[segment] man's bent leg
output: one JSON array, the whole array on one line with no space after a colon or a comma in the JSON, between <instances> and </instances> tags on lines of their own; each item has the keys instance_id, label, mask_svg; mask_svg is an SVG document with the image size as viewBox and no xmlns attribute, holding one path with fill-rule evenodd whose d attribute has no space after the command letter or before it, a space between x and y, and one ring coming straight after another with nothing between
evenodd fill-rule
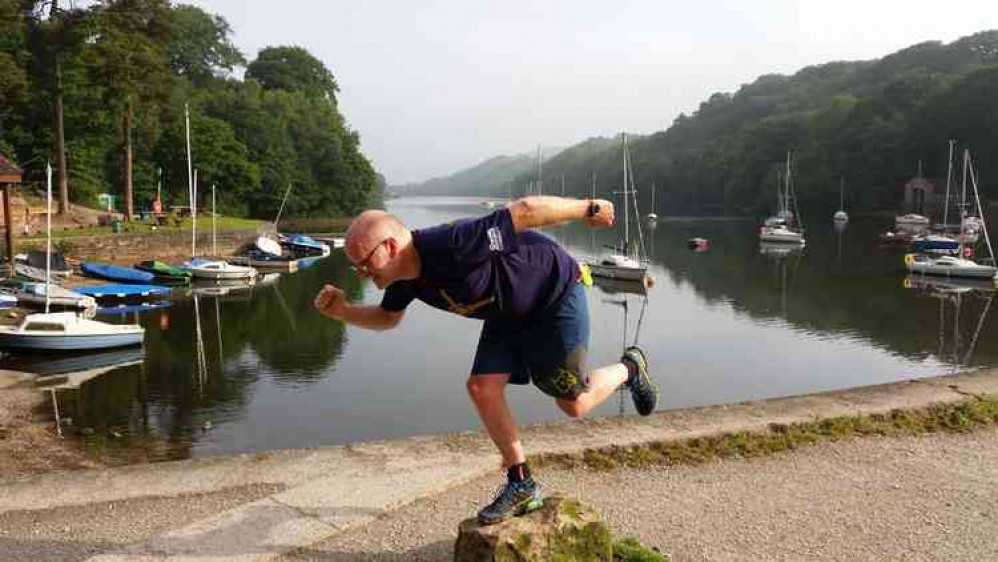
<instances>
[{"instance_id":1,"label":"man's bent leg","mask_svg":"<svg viewBox=\"0 0 998 562\"><path fill-rule=\"evenodd\" d=\"M505 388L511 376L507 374L477 374L470 377L467 384L469 394L487 431L503 457L503 464L507 472L507 482L499 491L491 503L481 509L478 513L479 522L486 525L496 523L539 508L543 503L540 485L534 482L525 463L526 459L519 437L516 423L505 399Z\"/></svg>"},{"instance_id":2,"label":"man's bent leg","mask_svg":"<svg viewBox=\"0 0 998 562\"><path fill-rule=\"evenodd\" d=\"M581 417L585 415L612 395L620 385L626 382L628 377L628 372L623 363L617 363L589 372L589 388L573 400L560 398L556 399L557 405L568 415L572 417Z\"/></svg>"},{"instance_id":3,"label":"man's bent leg","mask_svg":"<svg viewBox=\"0 0 998 562\"><path fill-rule=\"evenodd\" d=\"M467 384L468 393L490 437L502 455L504 469L525 462L526 458L518 433L517 425L505 398L505 388L510 378L510 374L477 374L470 377Z\"/></svg>"}]
</instances>

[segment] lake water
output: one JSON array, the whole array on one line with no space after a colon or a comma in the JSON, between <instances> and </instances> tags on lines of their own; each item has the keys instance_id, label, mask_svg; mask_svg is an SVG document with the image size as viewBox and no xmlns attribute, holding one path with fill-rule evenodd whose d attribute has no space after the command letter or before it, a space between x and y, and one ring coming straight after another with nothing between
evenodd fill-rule
<instances>
[{"instance_id":1,"label":"lake water","mask_svg":"<svg viewBox=\"0 0 998 562\"><path fill-rule=\"evenodd\" d=\"M242 292L175 298L169 307L137 315L147 331L144 349L113 353L102 362L131 361L90 381L63 406L78 426L94 429L83 441L120 462L196 457L446 432L481 427L463 389L481 324L413 303L399 329L378 333L345 326L319 316L311 301L324 282L336 283L357 301L378 303L382 292L352 274L340 252L310 268ZM834 229L830 216L810 220L807 247L798 253L759 247L753 220L663 220L644 236L656 284L645 296L595 287L589 291L592 331L590 366L616 362L625 343L637 342L648 350L652 371L662 390L659 409L730 403L940 375L964 368L998 365L998 328L990 311L994 290L926 285L917 279L906 281L900 251L876 248L876 235L884 229L883 220L854 220L843 231ZM474 200L426 198L389 200L389 209L411 226L419 227L490 211ZM521 424L563 418L551 400L530 386L510 388L509 400ZM616 231L592 232L579 224L545 229L577 255L586 255L616 241ZM592 415L632 415L629 397L614 396ZM51 368L54 360L6 359L8 366ZM708 238L712 244L707 252L690 251L685 242L695 236Z\"/></svg>"}]
</instances>

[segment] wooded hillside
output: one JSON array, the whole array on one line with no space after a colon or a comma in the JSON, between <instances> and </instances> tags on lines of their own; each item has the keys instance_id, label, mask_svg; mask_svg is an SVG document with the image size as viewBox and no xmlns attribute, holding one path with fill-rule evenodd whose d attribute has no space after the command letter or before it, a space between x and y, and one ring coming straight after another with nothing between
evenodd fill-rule
<instances>
[{"instance_id":1,"label":"wooded hillside","mask_svg":"<svg viewBox=\"0 0 998 562\"><path fill-rule=\"evenodd\" d=\"M294 46L264 47L251 62L233 45L231 28L222 17L166 0L99 0L82 9L64 1L0 0L0 148L23 166L28 179L41 180L46 161L52 160L62 193L60 208L69 200L95 206L97 193L117 194L121 211L149 209L161 181L164 204L187 205L188 179L184 131L184 105L189 103L193 162L199 172L200 194L207 199L211 184L217 186L221 213L273 219L288 184L294 185L284 216L323 216L355 213L374 201L378 193L375 170L361 152L359 134L350 128L336 105L340 85L327 67L309 52ZM244 79L235 75L242 67Z\"/></svg>"}]
</instances>

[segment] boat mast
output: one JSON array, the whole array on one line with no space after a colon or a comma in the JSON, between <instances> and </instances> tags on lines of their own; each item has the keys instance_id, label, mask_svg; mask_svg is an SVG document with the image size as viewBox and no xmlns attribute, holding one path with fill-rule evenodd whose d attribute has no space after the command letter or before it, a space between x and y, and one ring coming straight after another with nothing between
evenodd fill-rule
<instances>
[{"instance_id":1,"label":"boat mast","mask_svg":"<svg viewBox=\"0 0 998 562\"><path fill-rule=\"evenodd\" d=\"M46 210L47 224L46 271L45 282L45 312L47 315L50 311L50 280L51 258L51 215L52 207L51 203L52 195L52 168L49 161L46 166L47 180ZM9 217L6 218L9 222Z\"/></svg>"},{"instance_id":2,"label":"boat mast","mask_svg":"<svg viewBox=\"0 0 998 562\"><path fill-rule=\"evenodd\" d=\"M198 170L195 169L193 173L193 187L192 191L193 197L191 201L192 233L192 260L196 255L196 225L197 207L196 203L197 199L198 181Z\"/></svg>"},{"instance_id":3,"label":"boat mast","mask_svg":"<svg viewBox=\"0 0 998 562\"><path fill-rule=\"evenodd\" d=\"M642 226L640 219L640 215L638 207L638 198L633 176L633 169L629 167L630 171L630 181L632 196L631 202L634 207L639 246L636 249L638 255L634 256L640 261L643 257L647 257L647 253L644 242Z\"/></svg>"},{"instance_id":4,"label":"boat mast","mask_svg":"<svg viewBox=\"0 0 998 562\"><path fill-rule=\"evenodd\" d=\"M943 231L946 232L948 224L948 209L950 200L950 196L952 172L952 162L954 145L955 141L951 139L949 141L948 166L946 187L944 205L944 211L942 223L943 225ZM962 217L961 219L961 233L962 231Z\"/></svg>"},{"instance_id":5,"label":"boat mast","mask_svg":"<svg viewBox=\"0 0 998 562\"><path fill-rule=\"evenodd\" d=\"M791 151L788 150L787 154L784 191L781 195L781 209L784 213L785 217L789 217L790 209L789 203L791 168Z\"/></svg>"},{"instance_id":6,"label":"boat mast","mask_svg":"<svg viewBox=\"0 0 998 562\"><path fill-rule=\"evenodd\" d=\"M212 186L212 254L213 258L217 258L218 254L216 244L216 212L215 183Z\"/></svg>"},{"instance_id":7,"label":"boat mast","mask_svg":"<svg viewBox=\"0 0 998 562\"><path fill-rule=\"evenodd\" d=\"M995 258L986 223L977 185L976 174L973 173L972 162L970 161L969 150L965 151L965 159L971 169L971 177L977 211L981 222L981 229L983 233L987 249L990 257L986 260L981 260L982 262L987 261L991 262L991 265L996 265ZM962 221L961 223L961 231L962 229Z\"/></svg>"},{"instance_id":8,"label":"boat mast","mask_svg":"<svg viewBox=\"0 0 998 562\"><path fill-rule=\"evenodd\" d=\"M276 232L277 226L282 213L288 196L290 192L292 185L289 181L289 185L282 200L282 202L277 215L274 222L274 228Z\"/></svg>"},{"instance_id":9,"label":"boat mast","mask_svg":"<svg viewBox=\"0 0 998 562\"><path fill-rule=\"evenodd\" d=\"M191 154L190 131L189 106L186 102L184 109L185 113L185 129L186 147L188 174L188 184L189 196L192 218L192 247L191 254L192 260L195 254L196 236L196 222L194 219L194 202L195 198L194 177Z\"/></svg>"},{"instance_id":10,"label":"boat mast","mask_svg":"<svg viewBox=\"0 0 998 562\"><path fill-rule=\"evenodd\" d=\"M782 192L783 186L782 171L777 168L777 204L778 202L776 217L780 219L782 212Z\"/></svg>"},{"instance_id":11,"label":"boat mast","mask_svg":"<svg viewBox=\"0 0 998 562\"><path fill-rule=\"evenodd\" d=\"M538 180L537 185L538 195L543 195L543 163L541 146L538 144L537 151L538 173Z\"/></svg>"},{"instance_id":12,"label":"boat mast","mask_svg":"<svg viewBox=\"0 0 998 562\"><path fill-rule=\"evenodd\" d=\"M627 137L626 133L622 133L623 151L623 181L623 203L625 215L624 220L624 254L629 256L629 220L628 197L629 156L627 142Z\"/></svg>"}]
</instances>

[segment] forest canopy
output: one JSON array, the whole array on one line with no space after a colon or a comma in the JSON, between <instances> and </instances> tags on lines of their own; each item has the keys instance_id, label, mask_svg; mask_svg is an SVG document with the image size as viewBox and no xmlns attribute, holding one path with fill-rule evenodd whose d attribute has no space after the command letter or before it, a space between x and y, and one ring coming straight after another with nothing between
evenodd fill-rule
<instances>
[{"instance_id":1,"label":"forest canopy","mask_svg":"<svg viewBox=\"0 0 998 562\"><path fill-rule=\"evenodd\" d=\"M293 185L284 216L322 216L354 214L378 199L378 179L370 161L361 153L359 134L350 128L337 107L338 84L331 70L312 54L297 46L264 47L251 61L232 42L232 29L223 17L167 0L99 0L82 9L66 1L0 0L0 150L22 165L28 178L41 179L47 160L58 170L64 153L63 196L74 202L94 206L100 193L118 195L120 212L149 210L161 184L164 205L188 205L184 106L190 106L192 163L198 171L200 194L205 197L211 185L217 186L220 213L273 219L287 186Z\"/></svg>"}]
</instances>

